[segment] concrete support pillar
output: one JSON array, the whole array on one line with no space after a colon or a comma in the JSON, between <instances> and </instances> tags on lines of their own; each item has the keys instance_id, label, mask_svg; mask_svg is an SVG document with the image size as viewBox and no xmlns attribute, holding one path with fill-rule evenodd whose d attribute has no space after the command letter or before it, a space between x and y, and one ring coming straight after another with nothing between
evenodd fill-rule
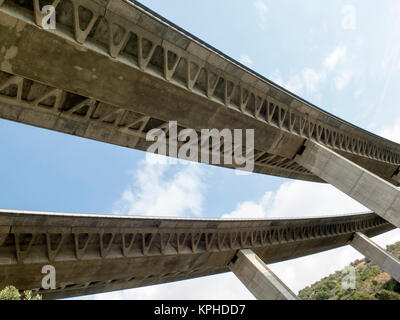
<instances>
[{"instance_id":1,"label":"concrete support pillar","mask_svg":"<svg viewBox=\"0 0 400 320\"><path fill-rule=\"evenodd\" d=\"M398 228L400 227L400 191L393 185L345 158L333 151L312 141L308 140L305 145L306 147L302 155L298 155L295 160L299 164L313 173L328 183L334 186L349 196L362 204Z\"/></svg>"},{"instance_id":2,"label":"concrete support pillar","mask_svg":"<svg viewBox=\"0 0 400 320\"><path fill-rule=\"evenodd\" d=\"M249 250L240 250L236 260L230 265L230 269L258 300L296 300L298 299L294 293L277 277L253 251Z\"/></svg>"},{"instance_id":3,"label":"concrete support pillar","mask_svg":"<svg viewBox=\"0 0 400 320\"><path fill-rule=\"evenodd\" d=\"M355 233L353 241L349 244L353 247L379 267L384 271L393 277L396 281L400 282L400 261L385 250L377 245L373 241L363 234L359 233Z\"/></svg>"}]
</instances>

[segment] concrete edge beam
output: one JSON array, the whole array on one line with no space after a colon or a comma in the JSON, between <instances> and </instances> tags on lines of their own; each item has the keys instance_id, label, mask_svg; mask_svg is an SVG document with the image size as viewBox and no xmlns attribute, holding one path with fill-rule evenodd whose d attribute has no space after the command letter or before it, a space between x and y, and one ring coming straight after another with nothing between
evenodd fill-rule
<instances>
[{"instance_id":1,"label":"concrete edge beam","mask_svg":"<svg viewBox=\"0 0 400 320\"><path fill-rule=\"evenodd\" d=\"M400 260L393 256L388 252L379 246L370 239L365 235L359 232L356 232L350 245L357 250L362 254L373 262L397 281L400 282Z\"/></svg>"},{"instance_id":2,"label":"concrete edge beam","mask_svg":"<svg viewBox=\"0 0 400 320\"><path fill-rule=\"evenodd\" d=\"M255 253L252 250L246 249L244 250L240 250L237 255L236 260L229 266L231 270L237 277L258 300L298 300L297 296L275 275Z\"/></svg>"}]
</instances>

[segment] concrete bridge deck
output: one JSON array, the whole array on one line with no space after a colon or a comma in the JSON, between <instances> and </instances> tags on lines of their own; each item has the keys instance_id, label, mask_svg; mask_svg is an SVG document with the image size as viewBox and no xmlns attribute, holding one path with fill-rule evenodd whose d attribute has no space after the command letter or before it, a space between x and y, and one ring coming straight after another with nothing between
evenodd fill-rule
<instances>
[{"instance_id":1,"label":"concrete bridge deck","mask_svg":"<svg viewBox=\"0 0 400 320\"><path fill-rule=\"evenodd\" d=\"M170 219L64 214L0 210L0 287L11 283L22 290L32 289L40 293L45 299L63 298L159 284L228 272L230 263L240 249L251 249L267 264L283 261L320 252L349 244L357 231L371 237L392 230L393 226L373 213L366 214L300 219L252 220L240 220ZM41 271L44 265L53 265L56 270L56 290L43 290L41 282L44 276Z\"/></svg>"},{"instance_id":2,"label":"concrete bridge deck","mask_svg":"<svg viewBox=\"0 0 400 320\"><path fill-rule=\"evenodd\" d=\"M145 140L146 133L153 128L164 128L168 121L178 121L179 129L255 129L255 172L291 178L322 182L320 178L293 160L307 139L313 140L333 150L369 171L396 185L399 184L400 146L361 129L322 110L246 68L200 40L135 2L120 0L82 0L40 1L40 4L54 4L56 8L57 30L44 30L41 26L42 16L38 0L0 0L0 117L6 119L78 136L146 151L150 143ZM226 167L239 167L234 164Z\"/></svg>"},{"instance_id":3,"label":"concrete bridge deck","mask_svg":"<svg viewBox=\"0 0 400 320\"><path fill-rule=\"evenodd\" d=\"M0 118L113 144L146 151L150 144L145 138L148 131L159 127L169 135L167 125L169 121L177 121L180 129L255 129L255 172L310 181L330 183L377 213L372 214L307 219L248 221L137 218L54 214L8 211L0 211L0 286L12 283L20 289L35 289L47 298L59 298L118 290L199 277L230 271L228 266L240 249L251 249L266 263L278 262L347 245L356 231L371 237L400 226L400 192L394 187L400 184L400 145L372 134L330 114L291 93L245 67L136 2L121 0L18 0L0 0ZM49 263L57 269L57 289L48 291L41 290L41 268ZM41 6L49 3L56 7L57 26L55 30L43 30ZM241 166L224 164L233 169Z\"/></svg>"}]
</instances>

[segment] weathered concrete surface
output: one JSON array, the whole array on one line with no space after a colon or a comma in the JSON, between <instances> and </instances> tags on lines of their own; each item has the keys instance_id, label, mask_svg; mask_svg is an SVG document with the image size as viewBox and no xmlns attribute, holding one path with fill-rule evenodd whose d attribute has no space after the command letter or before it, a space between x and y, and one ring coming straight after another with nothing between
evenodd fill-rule
<instances>
[{"instance_id":1,"label":"weathered concrete surface","mask_svg":"<svg viewBox=\"0 0 400 320\"><path fill-rule=\"evenodd\" d=\"M37 24L38 8L33 7L31 0L7 1L0 8L0 71L0 117L11 120L114 144L145 150L143 133L170 120L177 121L182 128L207 129L255 129L256 172L319 182L319 178L295 163L293 159L306 138L316 140L394 184L400 183L392 178L397 175L400 162L400 146L356 127L321 110L244 67L216 50L138 5L119 0L101 1L87 0L61 1L57 6L57 29L53 31L44 30ZM123 120L125 112L136 117L148 117L143 128L137 128L143 136L139 140L130 133L120 133L130 123ZM87 98L95 100L97 108L75 108ZM86 9L89 13L77 15L73 9L76 5ZM104 118L96 116L97 109L111 116ZM17 91L10 89L10 85L17 86ZM91 122L98 119L96 126ZM18 77L10 82L13 75ZM84 31L80 26L88 26Z\"/></svg>"},{"instance_id":2,"label":"weathered concrete surface","mask_svg":"<svg viewBox=\"0 0 400 320\"><path fill-rule=\"evenodd\" d=\"M384 271L394 278L396 281L400 282L400 260L393 256L388 252L379 246L366 236L358 231L354 236L354 238L350 243L352 247L353 247L379 267Z\"/></svg>"},{"instance_id":3,"label":"weathered concrete surface","mask_svg":"<svg viewBox=\"0 0 400 320\"><path fill-rule=\"evenodd\" d=\"M126 289L170 282L216 274L229 271L229 264L240 249L251 249L267 264L304 256L347 245L354 233L360 231L371 237L392 230L393 226L374 214L352 215L306 219L248 220L166 219L22 212L18 211L0 210L0 287L11 283L21 289L33 289L41 293L47 299L68 297ZM56 269L56 290L47 291L40 289L43 276L41 270L44 265L53 265Z\"/></svg>"},{"instance_id":4,"label":"weathered concrete surface","mask_svg":"<svg viewBox=\"0 0 400 320\"><path fill-rule=\"evenodd\" d=\"M305 149L301 155L296 156L295 160L300 164L322 179L329 183L374 212L397 227L400 228L400 191L394 186L381 178L359 166L329 149L317 143L308 140L305 145Z\"/></svg>"},{"instance_id":5,"label":"weathered concrete surface","mask_svg":"<svg viewBox=\"0 0 400 320\"><path fill-rule=\"evenodd\" d=\"M299 300L296 296L266 265L254 252L248 249L244 249L239 251L233 262L229 265L230 269L246 287L258 300Z\"/></svg>"}]
</instances>

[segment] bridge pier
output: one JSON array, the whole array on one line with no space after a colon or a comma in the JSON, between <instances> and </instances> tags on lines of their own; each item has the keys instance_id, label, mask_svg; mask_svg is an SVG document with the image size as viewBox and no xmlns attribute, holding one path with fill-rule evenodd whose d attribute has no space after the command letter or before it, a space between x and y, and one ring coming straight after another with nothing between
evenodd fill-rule
<instances>
[{"instance_id":1,"label":"bridge pier","mask_svg":"<svg viewBox=\"0 0 400 320\"><path fill-rule=\"evenodd\" d=\"M379 246L366 236L363 234L358 232L354 234L354 238L350 244L353 247L366 257L372 261L384 271L393 277L396 281L400 282L400 261L385 250Z\"/></svg>"},{"instance_id":2,"label":"bridge pier","mask_svg":"<svg viewBox=\"0 0 400 320\"><path fill-rule=\"evenodd\" d=\"M329 149L317 143L308 140L305 145L307 147L301 155L296 156L295 161L325 181L334 186L355 200L359 202L398 228L400 227L400 191L393 185L388 182Z\"/></svg>"},{"instance_id":3,"label":"bridge pier","mask_svg":"<svg viewBox=\"0 0 400 320\"><path fill-rule=\"evenodd\" d=\"M240 250L235 261L230 265L230 269L258 300L298 300L295 294L275 275L255 253L251 250L245 249L247 250Z\"/></svg>"}]
</instances>

